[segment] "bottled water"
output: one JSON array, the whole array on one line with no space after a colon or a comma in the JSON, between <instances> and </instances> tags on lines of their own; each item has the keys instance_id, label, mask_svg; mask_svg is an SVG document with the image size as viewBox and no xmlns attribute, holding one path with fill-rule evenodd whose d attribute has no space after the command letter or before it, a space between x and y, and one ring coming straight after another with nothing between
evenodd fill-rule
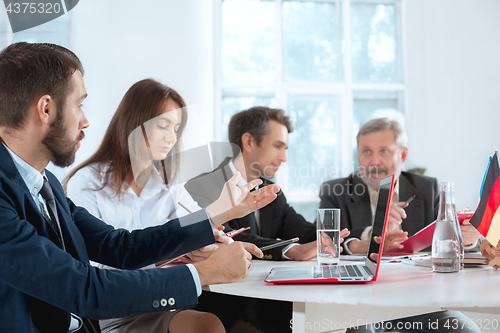
<instances>
[{"instance_id":1,"label":"bottled water","mask_svg":"<svg viewBox=\"0 0 500 333\"><path fill-rule=\"evenodd\" d=\"M438 216L436 221L432 244L432 266L434 272L458 272L461 268L463 264L463 243L461 233L458 222L454 204L454 187L452 183L444 182L439 184L440 199Z\"/></svg>"},{"instance_id":2,"label":"bottled water","mask_svg":"<svg viewBox=\"0 0 500 333\"><path fill-rule=\"evenodd\" d=\"M458 272L460 268L459 240L455 231L454 221L438 220L436 222L432 246L432 263L434 272Z\"/></svg>"}]
</instances>

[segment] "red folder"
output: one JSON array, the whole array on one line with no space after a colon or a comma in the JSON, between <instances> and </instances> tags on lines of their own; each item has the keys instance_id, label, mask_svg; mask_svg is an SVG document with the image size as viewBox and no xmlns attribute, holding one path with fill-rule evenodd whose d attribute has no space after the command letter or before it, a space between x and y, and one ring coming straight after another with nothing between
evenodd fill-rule
<instances>
[{"instance_id":1,"label":"red folder","mask_svg":"<svg viewBox=\"0 0 500 333\"><path fill-rule=\"evenodd\" d=\"M418 232L401 243L404 247L401 249L392 249L384 253L384 255L391 256L397 256L410 254L414 254L432 245L433 234L435 227L435 221L426 227L422 229Z\"/></svg>"},{"instance_id":2,"label":"red folder","mask_svg":"<svg viewBox=\"0 0 500 333\"><path fill-rule=\"evenodd\" d=\"M435 226L435 222L433 222L400 244L404 246L402 249L392 249L386 252L384 255L389 256L396 256L414 254L432 245L432 240ZM466 219L470 219L474 213L467 209L465 212L461 212L457 213L458 218L460 225Z\"/></svg>"}]
</instances>

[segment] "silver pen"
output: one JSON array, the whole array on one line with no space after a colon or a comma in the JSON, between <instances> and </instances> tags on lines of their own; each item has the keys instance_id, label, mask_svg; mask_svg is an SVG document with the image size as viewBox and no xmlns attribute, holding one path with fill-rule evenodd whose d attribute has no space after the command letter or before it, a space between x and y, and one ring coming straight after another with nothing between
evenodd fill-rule
<instances>
[{"instance_id":1,"label":"silver pen","mask_svg":"<svg viewBox=\"0 0 500 333\"><path fill-rule=\"evenodd\" d=\"M279 243L276 243L261 247L260 250L263 251L264 251L278 247L292 243L298 242L300 238L296 237L291 239L278 242Z\"/></svg>"},{"instance_id":2,"label":"silver pen","mask_svg":"<svg viewBox=\"0 0 500 333\"><path fill-rule=\"evenodd\" d=\"M179 201L178 204L190 214L192 213L190 210Z\"/></svg>"}]
</instances>

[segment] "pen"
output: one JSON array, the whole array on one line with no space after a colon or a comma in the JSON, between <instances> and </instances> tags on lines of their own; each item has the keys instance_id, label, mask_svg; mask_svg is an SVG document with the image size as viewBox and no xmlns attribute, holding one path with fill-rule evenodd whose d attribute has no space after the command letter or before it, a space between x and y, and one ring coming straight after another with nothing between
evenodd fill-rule
<instances>
[{"instance_id":1,"label":"pen","mask_svg":"<svg viewBox=\"0 0 500 333\"><path fill-rule=\"evenodd\" d=\"M241 233L242 232L250 229L250 227L245 227L247 228L241 228L235 231L230 232L226 233L221 232L223 233L220 235L226 235L226 236L231 238L232 237L236 235Z\"/></svg>"},{"instance_id":2,"label":"pen","mask_svg":"<svg viewBox=\"0 0 500 333\"><path fill-rule=\"evenodd\" d=\"M294 238L276 243L261 247L260 249L261 251L265 251L270 249L278 247L292 243L298 242L300 238L296 237Z\"/></svg>"},{"instance_id":3,"label":"pen","mask_svg":"<svg viewBox=\"0 0 500 333\"><path fill-rule=\"evenodd\" d=\"M192 213L190 210L179 201L178 204L190 214Z\"/></svg>"},{"instance_id":4,"label":"pen","mask_svg":"<svg viewBox=\"0 0 500 333\"><path fill-rule=\"evenodd\" d=\"M410 202L414 200L416 198L417 194L414 195L407 200L406 200L404 205L401 207L405 207L408 206Z\"/></svg>"},{"instance_id":5,"label":"pen","mask_svg":"<svg viewBox=\"0 0 500 333\"><path fill-rule=\"evenodd\" d=\"M251 228L249 227L245 227L247 228L241 228L235 231L229 232L224 234L221 230L222 234L220 233L221 235L225 235L230 238L240 233L249 229ZM184 254L184 255L174 258L164 263L157 267L159 268L163 267L167 265L176 261L182 257L186 257L187 255L188 254ZM180 202L179 203L180 205Z\"/></svg>"}]
</instances>

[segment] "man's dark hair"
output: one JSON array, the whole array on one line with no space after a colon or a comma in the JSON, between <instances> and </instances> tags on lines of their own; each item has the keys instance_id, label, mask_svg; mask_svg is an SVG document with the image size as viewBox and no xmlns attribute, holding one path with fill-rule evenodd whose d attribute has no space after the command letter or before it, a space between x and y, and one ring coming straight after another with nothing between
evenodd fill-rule
<instances>
[{"instance_id":1,"label":"man's dark hair","mask_svg":"<svg viewBox=\"0 0 500 333\"><path fill-rule=\"evenodd\" d=\"M259 146L264 136L269 133L269 128L268 124L271 119L283 125L287 128L288 133L292 133L294 129L290 117L286 115L284 109L276 109L258 106L240 112L233 115L230 120L228 128L228 136L229 142L238 145L242 150L242 134L249 133L255 140Z\"/></svg>"},{"instance_id":2,"label":"man's dark hair","mask_svg":"<svg viewBox=\"0 0 500 333\"><path fill-rule=\"evenodd\" d=\"M71 77L77 70L84 74L83 66L78 58L72 51L57 45L45 43L31 43L22 42L8 45L0 54L0 125L14 129L21 129L26 121L29 108L37 99L44 95L50 95L57 105L58 111L63 110L66 98L72 90Z\"/></svg>"}]
</instances>

